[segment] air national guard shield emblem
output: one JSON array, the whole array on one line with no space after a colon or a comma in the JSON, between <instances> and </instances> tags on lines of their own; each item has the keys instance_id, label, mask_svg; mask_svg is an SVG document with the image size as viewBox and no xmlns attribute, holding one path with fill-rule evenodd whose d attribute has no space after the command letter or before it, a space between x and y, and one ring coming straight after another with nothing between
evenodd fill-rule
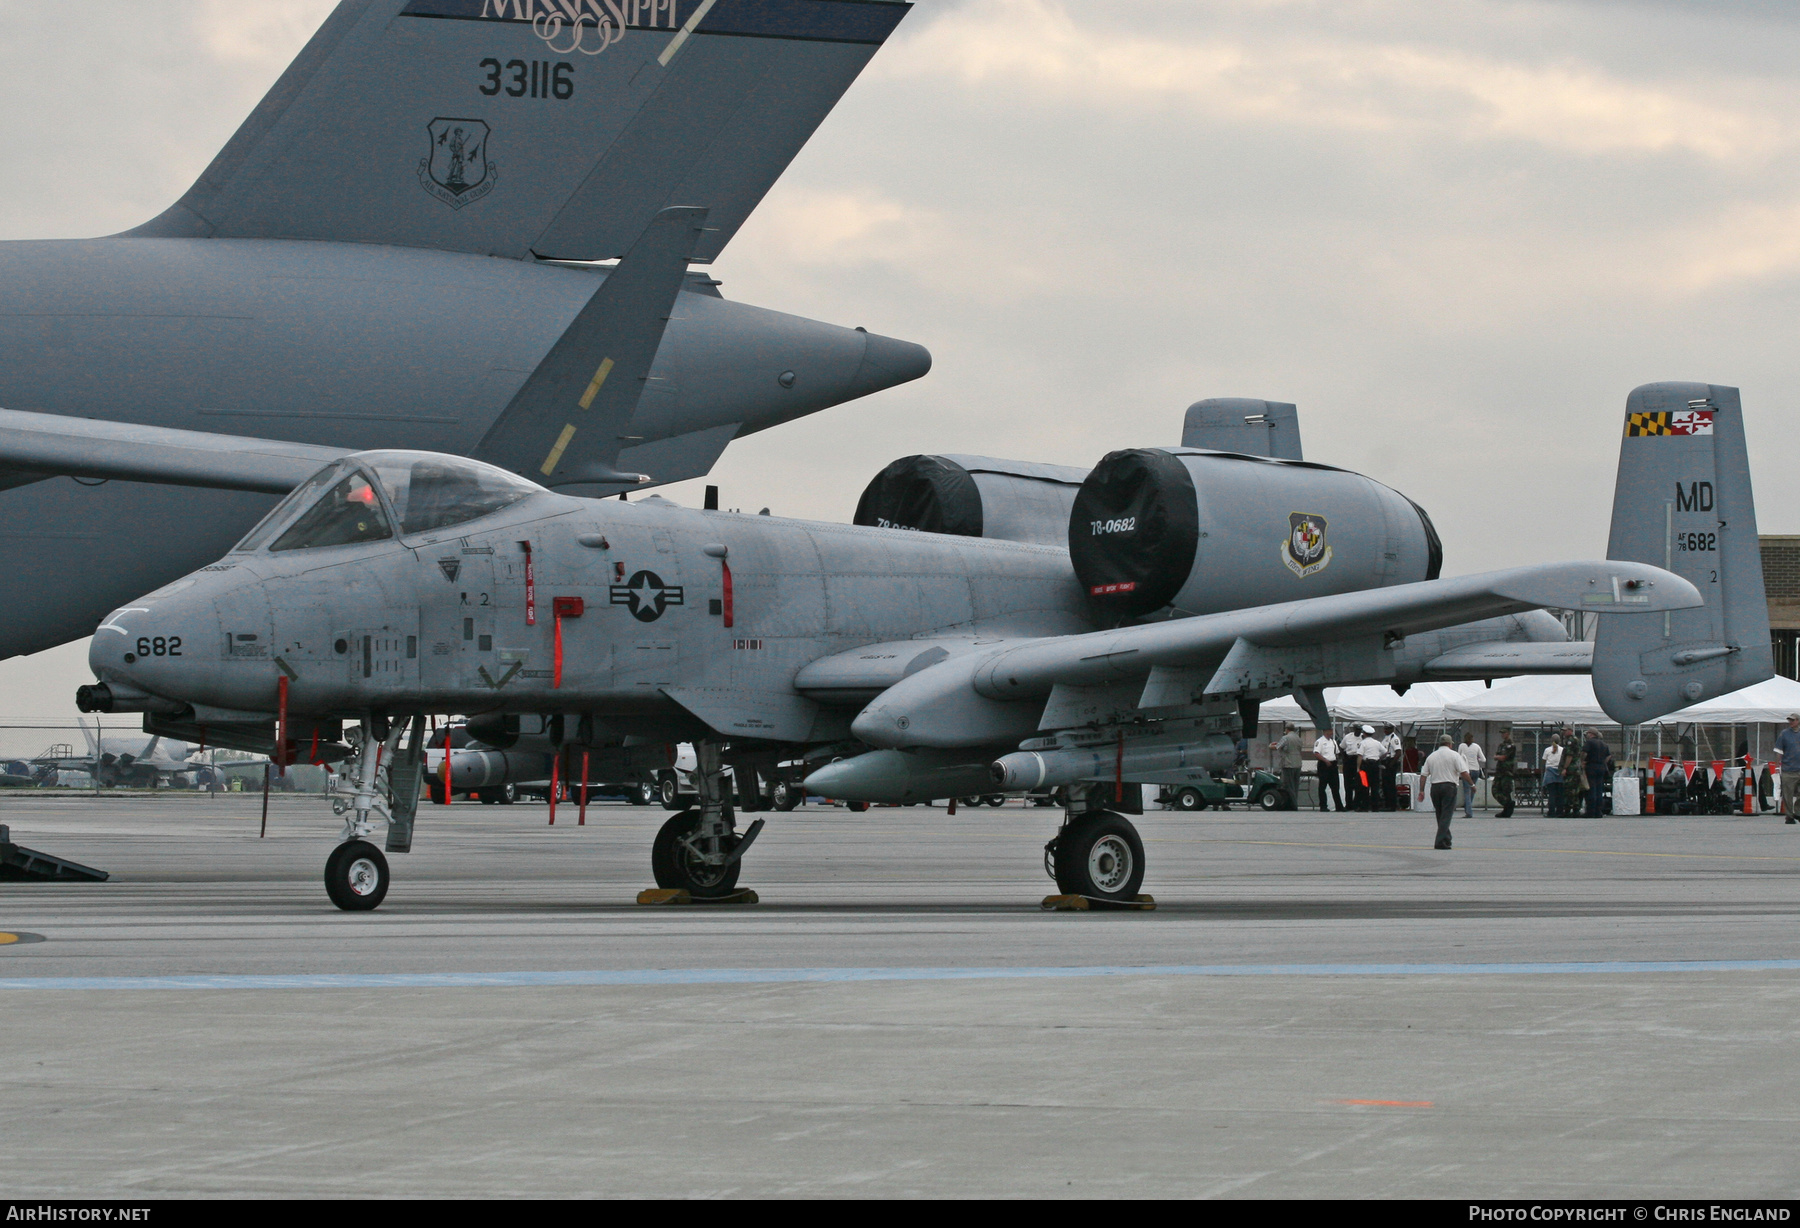
<instances>
[{"instance_id":1,"label":"air national guard shield emblem","mask_svg":"<svg viewBox=\"0 0 1800 1228\"><path fill-rule=\"evenodd\" d=\"M1282 547L1282 559L1285 565L1299 577L1304 577L1324 569L1331 562L1332 551L1326 540L1327 522L1325 517L1309 513L1290 513L1288 533Z\"/></svg>"},{"instance_id":2,"label":"air national guard shield emblem","mask_svg":"<svg viewBox=\"0 0 1800 1228\"><path fill-rule=\"evenodd\" d=\"M496 167L487 159L490 131L488 124L478 119L437 117L428 124L429 145L427 155L418 166L419 183L427 192L454 209L458 209L487 195L497 182Z\"/></svg>"}]
</instances>

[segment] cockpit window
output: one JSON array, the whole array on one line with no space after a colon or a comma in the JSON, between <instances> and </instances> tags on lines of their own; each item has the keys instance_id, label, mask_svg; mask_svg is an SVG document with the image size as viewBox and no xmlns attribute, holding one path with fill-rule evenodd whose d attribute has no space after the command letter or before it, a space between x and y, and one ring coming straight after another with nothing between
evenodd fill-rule
<instances>
[{"instance_id":1,"label":"cockpit window","mask_svg":"<svg viewBox=\"0 0 1800 1228\"><path fill-rule=\"evenodd\" d=\"M359 471L353 471L334 486L313 506L299 517L269 548L271 552L367 542L391 538L392 532L378 496L368 477Z\"/></svg>"},{"instance_id":2,"label":"cockpit window","mask_svg":"<svg viewBox=\"0 0 1800 1228\"><path fill-rule=\"evenodd\" d=\"M347 467L340 460L325 467L290 492L233 548L234 552L248 552L260 549L281 525L289 519L298 508L309 504L323 491L338 481Z\"/></svg>"},{"instance_id":3,"label":"cockpit window","mask_svg":"<svg viewBox=\"0 0 1800 1228\"><path fill-rule=\"evenodd\" d=\"M443 455L394 452L365 454L362 459L373 467L400 522L400 533L409 535L445 528L480 518L542 491L540 487L496 467Z\"/></svg>"}]
</instances>

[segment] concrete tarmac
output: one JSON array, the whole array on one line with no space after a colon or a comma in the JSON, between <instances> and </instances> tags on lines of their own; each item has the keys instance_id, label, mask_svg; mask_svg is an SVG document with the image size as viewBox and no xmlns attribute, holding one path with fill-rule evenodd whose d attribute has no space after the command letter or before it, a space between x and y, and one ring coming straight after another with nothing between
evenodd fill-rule
<instances>
[{"instance_id":1,"label":"concrete tarmac","mask_svg":"<svg viewBox=\"0 0 1800 1228\"><path fill-rule=\"evenodd\" d=\"M567 807L550 829L543 805L423 807L415 853L394 856L395 886L378 913L342 915L326 901L319 875L340 824L318 798L276 797L261 841L255 797L50 798L0 794L14 841L112 871L105 885L0 884L0 963L0 1155L9 1197L354 1196L985 1196L1796 1197L1800 1171L1790 1158L1800 1114L1800 830L1772 817L1456 820L1456 850L1433 852L1429 816L1153 812L1142 819L1154 913L1044 914L1042 852L1055 810L809 809L771 816L743 877L763 898L752 907L636 907L661 811L595 804L582 828Z\"/></svg>"}]
</instances>

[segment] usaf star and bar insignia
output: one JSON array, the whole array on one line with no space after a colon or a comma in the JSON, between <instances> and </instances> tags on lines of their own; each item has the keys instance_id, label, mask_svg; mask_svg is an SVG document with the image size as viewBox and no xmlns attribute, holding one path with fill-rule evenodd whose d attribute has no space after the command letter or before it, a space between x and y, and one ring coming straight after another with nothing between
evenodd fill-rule
<instances>
[{"instance_id":1,"label":"usaf star and bar insignia","mask_svg":"<svg viewBox=\"0 0 1800 1228\"><path fill-rule=\"evenodd\" d=\"M684 587L666 585L656 573L646 570L640 570L633 574L626 584L610 586L610 605L625 605L638 621L649 622L659 619L668 607L684 605Z\"/></svg>"},{"instance_id":2,"label":"usaf star and bar insignia","mask_svg":"<svg viewBox=\"0 0 1800 1228\"><path fill-rule=\"evenodd\" d=\"M1714 411L1709 408L1678 411L1648 412L1632 412L1627 415L1626 437L1712 435L1714 431Z\"/></svg>"}]
</instances>

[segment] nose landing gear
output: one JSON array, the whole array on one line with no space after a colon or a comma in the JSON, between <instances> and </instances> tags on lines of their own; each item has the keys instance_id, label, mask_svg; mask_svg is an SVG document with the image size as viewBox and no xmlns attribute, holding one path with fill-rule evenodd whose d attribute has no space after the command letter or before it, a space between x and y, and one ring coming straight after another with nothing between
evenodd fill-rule
<instances>
[{"instance_id":1,"label":"nose landing gear","mask_svg":"<svg viewBox=\"0 0 1800 1228\"><path fill-rule=\"evenodd\" d=\"M352 736L360 735L360 748L353 771L341 780L332 793L333 813L346 816L339 843L327 860L324 877L327 894L336 907L346 911L369 911L379 906L387 894L392 875L383 852L367 839L381 823L386 826L388 851L410 851L423 759L424 716L403 719L388 732L386 719L372 714ZM404 740L410 723L412 737Z\"/></svg>"}]
</instances>

